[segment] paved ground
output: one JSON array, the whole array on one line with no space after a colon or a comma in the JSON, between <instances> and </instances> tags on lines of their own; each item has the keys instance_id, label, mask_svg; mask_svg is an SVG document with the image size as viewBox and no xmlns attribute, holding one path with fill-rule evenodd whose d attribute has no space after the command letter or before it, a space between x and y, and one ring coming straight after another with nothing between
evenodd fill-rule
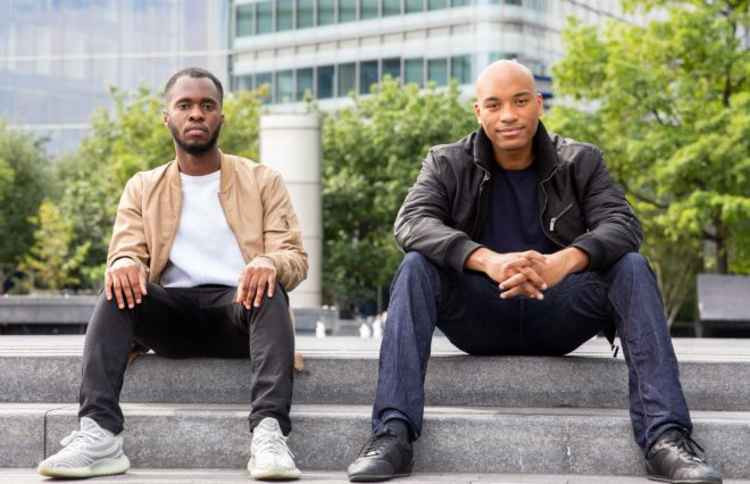
<instances>
[{"instance_id":1,"label":"paved ground","mask_svg":"<svg viewBox=\"0 0 750 484\"><path fill-rule=\"evenodd\" d=\"M673 338L673 342L678 358L682 361L750 361L750 339ZM0 356L32 354L37 355L79 355L82 351L84 335L33 335L29 336L7 335L0 335ZM312 336L296 336L296 349L306 355L320 354L348 356L377 357L380 341L375 339L363 339L355 337L338 337L316 338ZM573 353L580 356L611 357L612 353L606 339L599 337L587 342ZM432 355L462 354L444 337L433 337ZM622 350L617 357L622 360Z\"/></svg>"},{"instance_id":2,"label":"paved ground","mask_svg":"<svg viewBox=\"0 0 750 484\"><path fill-rule=\"evenodd\" d=\"M187 470L162 470L140 469L131 470L125 475L92 479L84 481L59 481L41 477L33 469L0 469L0 482L11 484L24 484L46 482L84 482L100 484L216 484L220 483L235 484L253 482L245 471L209 470L205 469ZM418 473L408 478L396 479L392 481L407 484L584 484L645 484L652 482L644 478L612 476L519 475L501 474L444 474ZM349 482L343 472L304 472L300 482L313 482L317 484L336 484ZM750 484L750 480L725 480L723 484Z\"/></svg>"}]
</instances>

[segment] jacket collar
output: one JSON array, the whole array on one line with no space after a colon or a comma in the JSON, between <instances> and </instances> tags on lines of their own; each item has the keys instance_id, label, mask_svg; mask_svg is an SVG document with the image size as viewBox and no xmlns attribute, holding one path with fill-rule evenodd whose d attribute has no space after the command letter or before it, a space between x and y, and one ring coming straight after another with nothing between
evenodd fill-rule
<instances>
[{"instance_id":1,"label":"jacket collar","mask_svg":"<svg viewBox=\"0 0 750 484\"><path fill-rule=\"evenodd\" d=\"M220 163L220 193L225 193L230 190L234 182L235 172L234 166L235 162L232 156L224 154L220 149L219 152L221 160ZM176 190L176 193L181 193L181 183L179 173L179 166L177 161L175 158L167 168L166 176L172 188Z\"/></svg>"},{"instance_id":2,"label":"jacket collar","mask_svg":"<svg viewBox=\"0 0 750 484\"><path fill-rule=\"evenodd\" d=\"M539 180L545 180L554 170L558 163L558 157L553 143L543 123L540 121L536 132L532 140L532 148L535 159L534 164L539 175ZM473 135L468 137L465 142L465 148L472 154L474 162L485 170L491 172L494 165L494 154L491 142L481 126Z\"/></svg>"}]
</instances>

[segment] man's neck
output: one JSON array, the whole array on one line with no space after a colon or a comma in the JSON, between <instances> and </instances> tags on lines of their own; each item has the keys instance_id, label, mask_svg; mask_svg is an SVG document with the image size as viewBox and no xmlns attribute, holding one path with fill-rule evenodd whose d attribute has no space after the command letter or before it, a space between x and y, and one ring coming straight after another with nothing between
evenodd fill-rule
<instances>
[{"instance_id":1,"label":"man's neck","mask_svg":"<svg viewBox=\"0 0 750 484\"><path fill-rule=\"evenodd\" d=\"M191 176L203 176L214 172L220 169L221 161L221 155L217 147L207 152L199 155L192 155L182 150L178 149L176 153L176 158L181 172Z\"/></svg>"},{"instance_id":2,"label":"man's neck","mask_svg":"<svg viewBox=\"0 0 750 484\"><path fill-rule=\"evenodd\" d=\"M494 156L496 162L502 169L513 171L522 170L528 168L534 162L531 146L523 149L509 151L496 149L493 145Z\"/></svg>"}]
</instances>

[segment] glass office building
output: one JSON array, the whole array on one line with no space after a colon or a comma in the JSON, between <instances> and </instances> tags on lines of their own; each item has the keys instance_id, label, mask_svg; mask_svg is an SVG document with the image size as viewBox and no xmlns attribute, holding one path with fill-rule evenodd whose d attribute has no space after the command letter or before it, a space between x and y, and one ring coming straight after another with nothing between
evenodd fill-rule
<instances>
[{"instance_id":1,"label":"glass office building","mask_svg":"<svg viewBox=\"0 0 750 484\"><path fill-rule=\"evenodd\" d=\"M226 82L231 4L228 0L3 0L0 4L0 118L9 124L49 138L48 148L53 154L75 149L87 131L91 115L96 108L112 106L110 86L132 91L140 86L160 90L170 74L181 68L194 65L208 68Z\"/></svg>"},{"instance_id":2,"label":"glass office building","mask_svg":"<svg viewBox=\"0 0 750 484\"><path fill-rule=\"evenodd\" d=\"M545 95L550 96L550 65L562 55L560 33L567 16L573 15L586 22L599 22L612 17L628 21L639 21L622 13L619 0L254 0L234 0L231 13L232 51L229 68L232 89L254 88L265 83L271 88L266 102L287 105L302 101L306 94L321 100L321 105L335 105L352 92L366 94L372 85L387 75L406 83L445 85L454 78L469 92L473 81L487 64L501 58L515 58L532 68Z\"/></svg>"}]
</instances>

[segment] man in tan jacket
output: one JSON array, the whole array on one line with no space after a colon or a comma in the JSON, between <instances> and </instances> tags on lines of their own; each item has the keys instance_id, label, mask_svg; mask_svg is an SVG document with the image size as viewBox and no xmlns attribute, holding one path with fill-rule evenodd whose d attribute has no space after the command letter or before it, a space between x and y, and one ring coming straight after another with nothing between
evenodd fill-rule
<instances>
[{"instance_id":1,"label":"man in tan jacket","mask_svg":"<svg viewBox=\"0 0 750 484\"><path fill-rule=\"evenodd\" d=\"M308 267L296 216L280 176L268 167L220 151L216 145L222 124L223 85L208 71L190 67L173 75L166 85L164 123L173 136L176 159L152 170L138 173L128 181L119 205L108 255L104 290L89 323L84 347L79 417L81 428L63 441L64 448L38 465L40 474L59 477L86 477L122 473L130 467L122 445L123 415L118 402L129 353L134 344L144 346L163 356L175 358L200 357L251 358L251 457L247 467L254 479L292 479L300 475L285 442L291 427L289 416L292 395L294 338L286 293L305 279Z\"/></svg>"}]
</instances>

